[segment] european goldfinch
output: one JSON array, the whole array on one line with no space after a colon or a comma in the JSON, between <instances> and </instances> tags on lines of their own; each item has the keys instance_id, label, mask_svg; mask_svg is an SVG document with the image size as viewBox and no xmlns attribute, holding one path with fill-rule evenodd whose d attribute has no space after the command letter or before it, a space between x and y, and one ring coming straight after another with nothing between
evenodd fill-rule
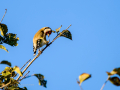
<instances>
[{"instance_id":1,"label":"european goldfinch","mask_svg":"<svg viewBox=\"0 0 120 90\"><path fill-rule=\"evenodd\" d=\"M34 36L33 41L33 51L35 56L37 49L38 49L44 45L47 45L49 43L49 39L47 42L46 37L47 34L49 38L49 36L52 32L51 28L49 27L45 27L41 28Z\"/></svg>"}]
</instances>

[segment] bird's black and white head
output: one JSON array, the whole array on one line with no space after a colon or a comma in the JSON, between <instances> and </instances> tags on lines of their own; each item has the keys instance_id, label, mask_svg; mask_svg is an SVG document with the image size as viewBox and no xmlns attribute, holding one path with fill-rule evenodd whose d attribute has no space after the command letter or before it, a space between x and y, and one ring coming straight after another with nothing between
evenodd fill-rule
<instances>
[{"instance_id":1,"label":"bird's black and white head","mask_svg":"<svg viewBox=\"0 0 120 90\"><path fill-rule=\"evenodd\" d=\"M51 35L52 31L53 30L49 27L44 27L44 34L47 35L48 35L48 37Z\"/></svg>"}]
</instances>

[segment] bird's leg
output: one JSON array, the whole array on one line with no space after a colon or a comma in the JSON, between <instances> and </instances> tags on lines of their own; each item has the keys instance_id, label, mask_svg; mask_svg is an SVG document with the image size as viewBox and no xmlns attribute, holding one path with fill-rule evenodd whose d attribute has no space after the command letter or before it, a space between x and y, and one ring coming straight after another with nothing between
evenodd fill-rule
<instances>
[{"instance_id":1,"label":"bird's leg","mask_svg":"<svg viewBox=\"0 0 120 90\"><path fill-rule=\"evenodd\" d=\"M43 48L40 50L39 48L38 53L41 53Z\"/></svg>"},{"instance_id":2,"label":"bird's leg","mask_svg":"<svg viewBox=\"0 0 120 90\"><path fill-rule=\"evenodd\" d=\"M50 41L50 38L47 42L46 46L48 46Z\"/></svg>"}]
</instances>

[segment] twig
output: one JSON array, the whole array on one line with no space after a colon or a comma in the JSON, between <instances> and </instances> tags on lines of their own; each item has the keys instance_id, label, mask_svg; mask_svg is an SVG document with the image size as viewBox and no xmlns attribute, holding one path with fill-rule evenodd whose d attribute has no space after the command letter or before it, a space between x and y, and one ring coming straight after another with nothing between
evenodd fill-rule
<instances>
[{"instance_id":1,"label":"twig","mask_svg":"<svg viewBox=\"0 0 120 90\"><path fill-rule=\"evenodd\" d=\"M26 75L31 71L28 71L19 81L19 82L26 77Z\"/></svg>"},{"instance_id":2,"label":"twig","mask_svg":"<svg viewBox=\"0 0 120 90\"><path fill-rule=\"evenodd\" d=\"M79 85L81 90L83 90L80 84Z\"/></svg>"},{"instance_id":3,"label":"twig","mask_svg":"<svg viewBox=\"0 0 120 90\"><path fill-rule=\"evenodd\" d=\"M7 11L7 9L4 10L6 10L0 22L1 23L2 22L5 15Z\"/></svg>"},{"instance_id":4,"label":"twig","mask_svg":"<svg viewBox=\"0 0 120 90\"><path fill-rule=\"evenodd\" d=\"M29 62L30 62L31 59L29 60L22 66L20 70Z\"/></svg>"},{"instance_id":5,"label":"twig","mask_svg":"<svg viewBox=\"0 0 120 90\"><path fill-rule=\"evenodd\" d=\"M29 63L25 69L24 69L22 73L24 73L33 62L41 55L46 48L50 45L59 37L60 37L60 34L58 34L53 40L52 42L51 42L47 45L46 46L43 50L42 48L42 51L39 51L36 57L30 62ZM19 76L16 80L18 81L21 76L19 74ZM71 25L66 29L67 30Z\"/></svg>"},{"instance_id":6,"label":"twig","mask_svg":"<svg viewBox=\"0 0 120 90\"><path fill-rule=\"evenodd\" d=\"M28 63L31 59L29 60L22 66L20 70ZM17 73L12 77L14 78L17 74Z\"/></svg>"},{"instance_id":7,"label":"twig","mask_svg":"<svg viewBox=\"0 0 120 90\"><path fill-rule=\"evenodd\" d=\"M104 90L103 89L109 79L109 75L107 79L101 88L100 90Z\"/></svg>"},{"instance_id":8,"label":"twig","mask_svg":"<svg viewBox=\"0 0 120 90\"><path fill-rule=\"evenodd\" d=\"M1 88L5 88L7 86L11 83L11 79L10 78L10 82L6 84L1 87L0 86L0 90Z\"/></svg>"}]
</instances>

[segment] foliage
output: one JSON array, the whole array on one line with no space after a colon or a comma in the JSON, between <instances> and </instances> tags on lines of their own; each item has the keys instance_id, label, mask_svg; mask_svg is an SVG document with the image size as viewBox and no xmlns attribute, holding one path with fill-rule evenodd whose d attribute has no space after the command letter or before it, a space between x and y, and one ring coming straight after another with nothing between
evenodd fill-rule
<instances>
[{"instance_id":1,"label":"foliage","mask_svg":"<svg viewBox=\"0 0 120 90\"><path fill-rule=\"evenodd\" d=\"M18 72L20 72L21 72L19 68L18 70L18 67L16 65L15 67L11 67L11 63L7 61L4 60L3 62L2 60L0 64L5 64L9 66L10 67L5 67L5 69L1 72L0 77L0 88L7 90L27 90L27 88L26 87L20 88L18 84L20 83L16 80L14 78L15 75L18 73L19 74L22 74ZM14 71L18 71L17 72L17 73L16 72ZM16 67L17 67L17 70L16 69Z\"/></svg>"},{"instance_id":2,"label":"foliage","mask_svg":"<svg viewBox=\"0 0 120 90\"><path fill-rule=\"evenodd\" d=\"M84 73L79 76L80 86L81 84L81 83L91 77L91 75L86 73Z\"/></svg>"},{"instance_id":3,"label":"foliage","mask_svg":"<svg viewBox=\"0 0 120 90\"><path fill-rule=\"evenodd\" d=\"M3 24L0 23L0 33L1 31L0 38L0 44L6 43L7 44L11 46L18 46L18 45L17 41L20 39L16 36L16 34L11 33L7 33L8 31L7 25ZM0 48L8 52L8 50L2 45L0 45Z\"/></svg>"},{"instance_id":4,"label":"foliage","mask_svg":"<svg viewBox=\"0 0 120 90\"><path fill-rule=\"evenodd\" d=\"M120 77L114 76L112 75L116 75L120 76L120 68L116 68L114 69L110 72L106 72L108 75L108 80L113 84L117 86L120 86L120 78L119 80Z\"/></svg>"},{"instance_id":5,"label":"foliage","mask_svg":"<svg viewBox=\"0 0 120 90\"><path fill-rule=\"evenodd\" d=\"M22 72L20 68L18 66L10 67L12 66L11 63L5 60L4 60L0 62L0 64L4 64L9 66L8 67L4 67L6 68L0 73L0 87L1 89L10 90L27 90L27 88L26 87L20 88L19 86L20 82L19 84L20 81L29 77L33 76L37 77L38 81L39 81L39 85L44 86L42 87L46 87L47 82L48 81L44 80L44 76L41 74L35 74L28 76L26 76L28 73L27 74L23 76L23 73L25 72ZM5 43L11 46L16 46L18 45L17 41L20 39L17 37L16 38L16 34L11 33L7 33L8 31L7 25L3 24L0 23L0 29L1 33L0 38L0 44L1 44ZM61 33L60 30L60 29L62 26L61 24L61 27L57 28L59 29L55 29L57 30L53 32L58 34L57 35L65 37L72 40L72 36L70 32L71 31L65 30L64 29ZM17 74L18 74L21 76L19 77L24 76L20 79L18 77L15 81L14 77L15 78ZM8 50L2 45L0 45L0 48L3 49L8 52ZM24 64L23 68L25 66Z\"/></svg>"},{"instance_id":6,"label":"foliage","mask_svg":"<svg viewBox=\"0 0 120 90\"><path fill-rule=\"evenodd\" d=\"M41 85L45 87L46 87L46 84L47 82L48 81L44 80L44 76L41 74L35 74L33 75L37 77L39 81L39 85Z\"/></svg>"}]
</instances>

